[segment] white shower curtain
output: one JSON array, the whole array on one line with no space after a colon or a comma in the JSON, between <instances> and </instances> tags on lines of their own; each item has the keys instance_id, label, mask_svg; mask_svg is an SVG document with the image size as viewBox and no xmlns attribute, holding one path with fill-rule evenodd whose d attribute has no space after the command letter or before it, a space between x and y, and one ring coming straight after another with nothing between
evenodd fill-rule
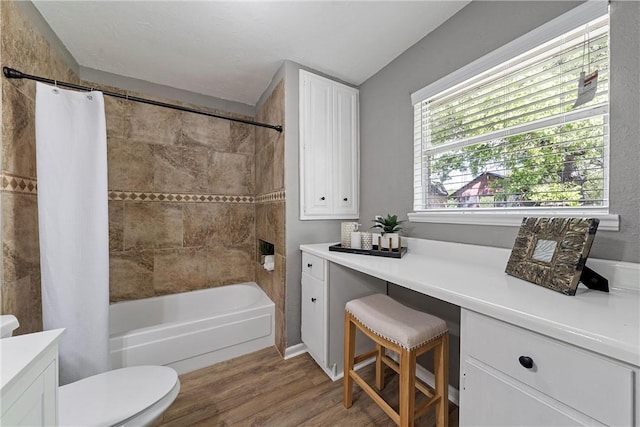
<instances>
[{"instance_id":1,"label":"white shower curtain","mask_svg":"<svg viewBox=\"0 0 640 427\"><path fill-rule=\"evenodd\" d=\"M66 328L66 333L60 344L60 384L66 384L109 369L108 327L109 284L106 131L103 93L99 92L75 92L37 83L36 106L36 145L39 228L43 319L44 329Z\"/></svg>"}]
</instances>

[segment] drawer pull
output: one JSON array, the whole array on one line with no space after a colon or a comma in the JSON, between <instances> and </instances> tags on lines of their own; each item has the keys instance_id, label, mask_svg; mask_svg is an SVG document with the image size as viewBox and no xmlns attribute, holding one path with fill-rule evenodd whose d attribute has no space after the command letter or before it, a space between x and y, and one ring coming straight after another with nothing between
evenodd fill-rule
<instances>
[{"instance_id":1,"label":"drawer pull","mask_svg":"<svg viewBox=\"0 0 640 427\"><path fill-rule=\"evenodd\" d=\"M534 363L532 358L527 356L520 356L519 359L519 363L525 368L529 369L533 368Z\"/></svg>"},{"instance_id":2,"label":"drawer pull","mask_svg":"<svg viewBox=\"0 0 640 427\"><path fill-rule=\"evenodd\" d=\"M310 263L308 263L307 266L308 268L312 268L312 264Z\"/></svg>"},{"instance_id":3,"label":"drawer pull","mask_svg":"<svg viewBox=\"0 0 640 427\"><path fill-rule=\"evenodd\" d=\"M344 202L348 201L348 198L344 197L346 198L343 198L343 201L346 201Z\"/></svg>"},{"instance_id":4,"label":"drawer pull","mask_svg":"<svg viewBox=\"0 0 640 427\"><path fill-rule=\"evenodd\" d=\"M323 196L319 199L323 201L325 200L325 197Z\"/></svg>"},{"instance_id":5,"label":"drawer pull","mask_svg":"<svg viewBox=\"0 0 640 427\"><path fill-rule=\"evenodd\" d=\"M316 302L316 298L311 298L311 302L315 303Z\"/></svg>"}]
</instances>

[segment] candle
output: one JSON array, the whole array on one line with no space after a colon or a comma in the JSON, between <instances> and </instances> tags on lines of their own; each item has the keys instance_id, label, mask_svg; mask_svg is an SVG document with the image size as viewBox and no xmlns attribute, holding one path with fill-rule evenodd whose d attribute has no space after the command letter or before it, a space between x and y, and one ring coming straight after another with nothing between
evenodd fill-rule
<instances>
[{"instance_id":1,"label":"candle","mask_svg":"<svg viewBox=\"0 0 640 427\"><path fill-rule=\"evenodd\" d=\"M361 232L352 232L351 235L351 248L358 249L362 248L361 247Z\"/></svg>"}]
</instances>

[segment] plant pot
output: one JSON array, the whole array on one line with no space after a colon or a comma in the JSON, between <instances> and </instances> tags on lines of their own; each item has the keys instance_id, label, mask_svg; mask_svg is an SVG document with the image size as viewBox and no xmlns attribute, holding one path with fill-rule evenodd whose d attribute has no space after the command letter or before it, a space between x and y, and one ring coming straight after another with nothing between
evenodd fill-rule
<instances>
[{"instance_id":1,"label":"plant pot","mask_svg":"<svg viewBox=\"0 0 640 427\"><path fill-rule=\"evenodd\" d=\"M400 245L400 237L398 233L386 233L380 237L380 249L398 249Z\"/></svg>"}]
</instances>

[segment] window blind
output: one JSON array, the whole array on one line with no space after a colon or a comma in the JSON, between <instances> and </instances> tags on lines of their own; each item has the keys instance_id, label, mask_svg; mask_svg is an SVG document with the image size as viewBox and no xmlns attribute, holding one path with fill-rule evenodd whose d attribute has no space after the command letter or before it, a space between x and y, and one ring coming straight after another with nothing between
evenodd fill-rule
<instances>
[{"instance_id":1,"label":"window blind","mask_svg":"<svg viewBox=\"0 0 640 427\"><path fill-rule=\"evenodd\" d=\"M495 208L598 207L607 206L608 142L608 86L609 66L608 43L608 15L604 15L524 52L500 64L444 89L414 105L414 210ZM574 107L578 92L578 81L582 71L588 73L598 70L597 90L593 99L586 104Z\"/></svg>"}]
</instances>

